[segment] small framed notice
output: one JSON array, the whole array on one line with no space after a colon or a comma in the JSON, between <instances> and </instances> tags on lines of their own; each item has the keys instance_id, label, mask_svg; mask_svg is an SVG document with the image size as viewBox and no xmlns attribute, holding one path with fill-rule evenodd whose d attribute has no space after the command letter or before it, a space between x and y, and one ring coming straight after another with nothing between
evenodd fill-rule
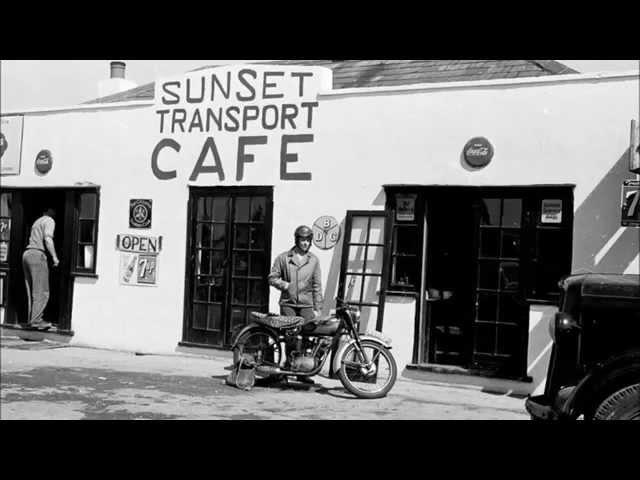
<instances>
[{"instance_id":1,"label":"small framed notice","mask_svg":"<svg viewBox=\"0 0 640 480\"><path fill-rule=\"evenodd\" d=\"M415 221L415 212L416 194L396 194L396 221Z\"/></svg>"},{"instance_id":2,"label":"small framed notice","mask_svg":"<svg viewBox=\"0 0 640 480\"><path fill-rule=\"evenodd\" d=\"M556 199L542 199L541 214L541 223L546 224L557 224L562 223L562 200Z\"/></svg>"}]
</instances>

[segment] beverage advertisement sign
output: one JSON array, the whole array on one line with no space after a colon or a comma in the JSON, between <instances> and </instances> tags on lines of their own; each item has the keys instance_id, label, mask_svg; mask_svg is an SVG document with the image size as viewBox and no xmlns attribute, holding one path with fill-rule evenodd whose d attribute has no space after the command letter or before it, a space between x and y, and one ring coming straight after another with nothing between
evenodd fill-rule
<instances>
[{"instance_id":1,"label":"beverage advertisement sign","mask_svg":"<svg viewBox=\"0 0 640 480\"><path fill-rule=\"evenodd\" d=\"M157 254L139 253L121 252L120 257L120 283L124 285L153 286L157 286L158 276L158 269Z\"/></svg>"},{"instance_id":2,"label":"beverage advertisement sign","mask_svg":"<svg viewBox=\"0 0 640 480\"><path fill-rule=\"evenodd\" d=\"M556 199L542 199L541 218L541 223L549 223L558 224L562 222L562 200Z\"/></svg>"},{"instance_id":3,"label":"beverage advertisement sign","mask_svg":"<svg viewBox=\"0 0 640 480\"><path fill-rule=\"evenodd\" d=\"M640 181L632 180L625 180L622 187L621 212L621 226L626 227L640 227Z\"/></svg>"},{"instance_id":4,"label":"beverage advertisement sign","mask_svg":"<svg viewBox=\"0 0 640 480\"><path fill-rule=\"evenodd\" d=\"M23 116L11 116L0 118L0 175L20 175L23 121Z\"/></svg>"}]
</instances>

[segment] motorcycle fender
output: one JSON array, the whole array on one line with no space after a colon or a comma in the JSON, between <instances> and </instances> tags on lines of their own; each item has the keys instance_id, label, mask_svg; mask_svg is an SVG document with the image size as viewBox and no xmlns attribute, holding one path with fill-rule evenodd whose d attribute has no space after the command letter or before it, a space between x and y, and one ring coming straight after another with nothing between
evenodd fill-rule
<instances>
[{"instance_id":1,"label":"motorcycle fender","mask_svg":"<svg viewBox=\"0 0 640 480\"><path fill-rule=\"evenodd\" d=\"M276 340L278 338L278 334L274 331L267 327L263 325L255 323L249 323L236 333L233 340L231 349L233 349L237 346L237 342L240 337L245 333L251 330L259 330L267 332L273 336Z\"/></svg>"},{"instance_id":2,"label":"motorcycle fender","mask_svg":"<svg viewBox=\"0 0 640 480\"><path fill-rule=\"evenodd\" d=\"M337 372L341 366L341 360L347 347L352 344L355 343L355 339L351 338L347 341L345 341L340 344L336 353L333 359L333 372ZM377 337L370 335L361 335L360 338L361 342L367 340L376 343L385 348L390 349L391 347L390 343L388 343Z\"/></svg>"}]
</instances>

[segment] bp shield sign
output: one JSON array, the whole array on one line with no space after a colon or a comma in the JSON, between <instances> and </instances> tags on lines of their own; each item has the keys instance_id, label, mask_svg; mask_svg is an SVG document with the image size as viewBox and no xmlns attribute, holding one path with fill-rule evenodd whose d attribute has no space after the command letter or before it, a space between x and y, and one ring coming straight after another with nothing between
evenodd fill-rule
<instances>
[{"instance_id":1,"label":"bp shield sign","mask_svg":"<svg viewBox=\"0 0 640 480\"><path fill-rule=\"evenodd\" d=\"M640 181L636 180L624 180L622 188L622 197L621 201L622 205L621 220L621 225L625 227L640 227Z\"/></svg>"}]
</instances>

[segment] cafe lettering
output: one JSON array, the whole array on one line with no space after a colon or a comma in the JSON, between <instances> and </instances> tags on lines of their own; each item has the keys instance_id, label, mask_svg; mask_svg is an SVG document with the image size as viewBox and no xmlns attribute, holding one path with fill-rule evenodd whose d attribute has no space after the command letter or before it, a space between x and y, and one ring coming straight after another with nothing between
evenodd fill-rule
<instances>
[{"instance_id":1,"label":"cafe lettering","mask_svg":"<svg viewBox=\"0 0 640 480\"><path fill-rule=\"evenodd\" d=\"M242 181L248 165L255 162L272 161L261 147L277 141L280 155L274 168L279 167L280 180L312 180L312 173L298 168L305 163L293 149L294 144L314 143L313 125L317 109L318 71L293 69L261 70L257 67L232 69L221 72L209 72L178 79L159 82L156 88L156 113L158 133L162 136L151 153L151 169L156 178L170 181L178 176L176 166L184 160L179 155L184 142L193 142L195 137L200 143L199 154L195 159L188 181L195 181L203 174L215 174L220 182L227 180L229 168L235 168L235 181ZM235 137L235 151L221 153L217 139L231 135Z\"/></svg>"}]
</instances>

